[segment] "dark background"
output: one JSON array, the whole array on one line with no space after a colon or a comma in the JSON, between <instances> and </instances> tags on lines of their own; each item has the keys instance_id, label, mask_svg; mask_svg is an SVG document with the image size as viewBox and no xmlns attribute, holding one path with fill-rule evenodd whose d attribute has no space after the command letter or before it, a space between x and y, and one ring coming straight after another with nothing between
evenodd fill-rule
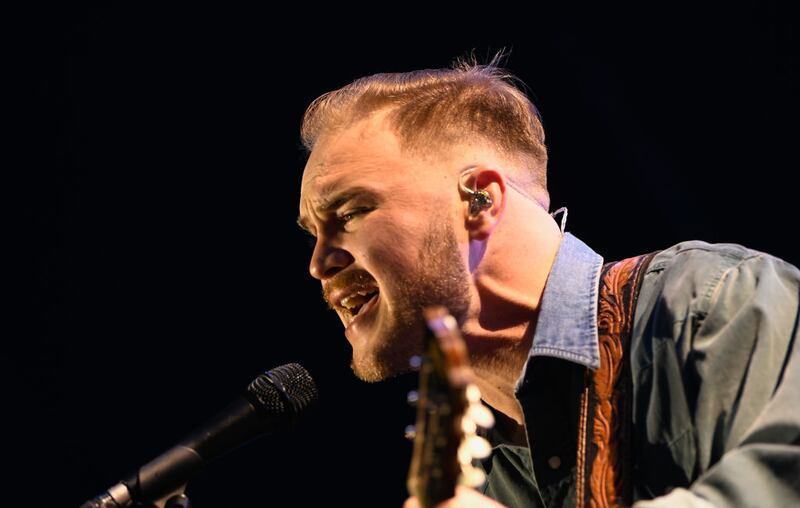
<instances>
[{"instance_id":1,"label":"dark background","mask_svg":"<svg viewBox=\"0 0 800 508\"><path fill-rule=\"evenodd\" d=\"M527 14L496 5L439 19L407 6L379 14L307 7L306 12L280 15L270 8L79 9L26 13L11 48L9 81L21 85L21 113L13 126L23 156L10 167L21 183L10 188L21 233L22 259L12 269L24 279L11 308L13 328L2 356L9 432L6 460L15 469L3 495L28 499L28 506L77 506L159 453L232 400L259 372L291 361L305 365L318 382L322 401L314 413L290 432L260 440L210 465L188 488L196 506L312 506L333 502L351 506L401 506L411 448L401 435L414 416L404 403L413 375L372 386L357 382L349 371L349 349L337 317L326 310L306 267L310 250L294 224L304 155L298 137L300 118L311 99L366 74L448 66L453 58L474 50L481 61L503 47L512 51L505 64L527 84L543 115L550 155L550 183L553 208L569 206L568 229L610 260L659 249L686 239L741 243L800 264L795 245L798 93L797 19L782 3L757 3L704 10L667 4L647 9L571 6L556 10L531 6Z\"/></svg>"}]
</instances>

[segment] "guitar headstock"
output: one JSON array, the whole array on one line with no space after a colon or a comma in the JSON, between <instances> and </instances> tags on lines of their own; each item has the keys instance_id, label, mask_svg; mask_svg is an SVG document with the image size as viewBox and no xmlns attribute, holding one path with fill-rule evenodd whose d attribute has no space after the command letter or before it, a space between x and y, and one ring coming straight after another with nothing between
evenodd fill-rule
<instances>
[{"instance_id":1,"label":"guitar headstock","mask_svg":"<svg viewBox=\"0 0 800 508\"><path fill-rule=\"evenodd\" d=\"M490 410L482 404L480 392L474 381L474 375L470 366L468 353L456 321L444 307L425 308L424 315L429 332L426 336L423 355L420 363L419 389L416 397L417 417L414 435L414 448L408 480L409 493L418 498L421 508L427 508L452 497L458 484L478 487L486 480L482 470L473 466L473 460L487 457L492 451L488 442L477 434L478 428L490 428L495 422Z\"/></svg>"}]
</instances>

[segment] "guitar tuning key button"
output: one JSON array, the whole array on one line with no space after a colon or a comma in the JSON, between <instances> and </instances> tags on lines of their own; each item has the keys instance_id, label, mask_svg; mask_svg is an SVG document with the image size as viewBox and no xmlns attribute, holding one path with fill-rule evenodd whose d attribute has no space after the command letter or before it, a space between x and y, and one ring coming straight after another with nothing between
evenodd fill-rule
<instances>
[{"instance_id":1,"label":"guitar tuning key button","mask_svg":"<svg viewBox=\"0 0 800 508\"><path fill-rule=\"evenodd\" d=\"M486 475L482 470L470 465L467 465L462 468L462 474L460 480L462 484L472 488L479 488L486 482Z\"/></svg>"},{"instance_id":2,"label":"guitar tuning key button","mask_svg":"<svg viewBox=\"0 0 800 508\"><path fill-rule=\"evenodd\" d=\"M469 447L467 443L463 442L459 447L457 451L457 455L459 463L463 466L470 465L474 457L472 455Z\"/></svg>"},{"instance_id":3,"label":"guitar tuning key button","mask_svg":"<svg viewBox=\"0 0 800 508\"><path fill-rule=\"evenodd\" d=\"M413 425L407 425L405 429L404 434L405 438L409 440L414 440L416 436L416 427Z\"/></svg>"},{"instance_id":4,"label":"guitar tuning key button","mask_svg":"<svg viewBox=\"0 0 800 508\"><path fill-rule=\"evenodd\" d=\"M477 430L477 426L473 420L467 416L463 416L462 419L462 430L465 434L470 435L475 434Z\"/></svg>"},{"instance_id":5,"label":"guitar tuning key button","mask_svg":"<svg viewBox=\"0 0 800 508\"><path fill-rule=\"evenodd\" d=\"M409 365L411 369L415 370L419 370L422 364L422 357L418 355L413 355L409 360Z\"/></svg>"},{"instance_id":6,"label":"guitar tuning key button","mask_svg":"<svg viewBox=\"0 0 800 508\"><path fill-rule=\"evenodd\" d=\"M410 391L407 395L407 400L408 404L412 406L416 406L419 400L419 393L416 391Z\"/></svg>"},{"instance_id":7,"label":"guitar tuning key button","mask_svg":"<svg viewBox=\"0 0 800 508\"><path fill-rule=\"evenodd\" d=\"M466 396L467 400L471 403L477 403L481 401L481 396L479 388L474 384L469 384L466 389Z\"/></svg>"},{"instance_id":8,"label":"guitar tuning key button","mask_svg":"<svg viewBox=\"0 0 800 508\"><path fill-rule=\"evenodd\" d=\"M465 441L468 447L471 455L474 458L482 459L490 456L492 451L490 443L484 438L477 436L471 436Z\"/></svg>"},{"instance_id":9,"label":"guitar tuning key button","mask_svg":"<svg viewBox=\"0 0 800 508\"><path fill-rule=\"evenodd\" d=\"M494 416L488 408L478 402L477 404L470 404L470 405L467 411L467 416L473 420L478 425L484 428L491 428L494 424Z\"/></svg>"}]
</instances>

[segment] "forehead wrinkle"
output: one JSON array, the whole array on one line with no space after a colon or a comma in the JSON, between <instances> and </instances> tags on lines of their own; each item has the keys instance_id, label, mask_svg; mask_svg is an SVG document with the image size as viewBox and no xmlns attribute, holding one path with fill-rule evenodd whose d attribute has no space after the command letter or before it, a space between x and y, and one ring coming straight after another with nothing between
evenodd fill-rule
<instances>
[{"instance_id":1,"label":"forehead wrinkle","mask_svg":"<svg viewBox=\"0 0 800 508\"><path fill-rule=\"evenodd\" d=\"M331 164L324 161L320 161L315 164L311 167L306 167L303 174L304 179L306 183L310 184L317 180L318 178L323 177L331 171L335 167L335 163ZM305 177L310 174L310 176Z\"/></svg>"},{"instance_id":2,"label":"forehead wrinkle","mask_svg":"<svg viewBox=\"0 0 800 508\"><path fill-rule=\"evenodd\" d=\"M398 172L407 168L397 157L396 140L374 146L363 140L368 137L375 137L375 132L355 131L349 134L358 140L354 149L352 139L342 141L342 135L323 143L319 143L316 150L311 154L304 171L301 187L301 213L298 220L301 226L310 219L302 214L304 208L310 213L323 204L328 196L340 187L349 186L353 187L369 183L372 192L378 191ZM371 177L372 181L364 182L360 177Z\"/></svg>"},{"instance_id":3,"label":"forehead wrinkle","mask_svg":"<svg viewBox=\"0 0 800 508\"><path fill-rule=\"evenodd\" d=\"M362 127L351 129L325 142L310 154L309 162L313 163L306 167L304 177L306 183L310 184L319 178L327 176L338 169L342 169L351 172L365 173L375 169L391 167L396 165L401 154L394 136L387 140L384 133L371 131Z\"/></svg>"},{"instance_id":4,"label":"forehead wrinkle","mask_svg":"<svg viewBox=\"0 0 800 508\"><path fill-rule=\"evenodd\" d=\"M391 173L399 171L394 163L375 157L370 157L359 160L340 161L336 163L324 165L324 168L308 177L304 182L301 194L305 194L307 200L315 205L326 200L329 195L335 192L341 187L353 187L376 188L389 177Z\"/></svg>"}]
</instances>

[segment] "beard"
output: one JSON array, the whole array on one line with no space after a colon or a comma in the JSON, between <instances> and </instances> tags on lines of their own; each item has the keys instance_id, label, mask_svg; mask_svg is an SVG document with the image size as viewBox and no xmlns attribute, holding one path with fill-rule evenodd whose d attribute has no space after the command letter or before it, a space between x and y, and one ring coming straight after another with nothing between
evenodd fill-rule
<instances>
[{"instance_id":1,"label":"beard","mask_svg":"<svg viewBox=\"0 0 800 508\"><path fill-rule=\"evenodd\" d=\"M412 356L421 354L427 327L423 315L423 309L428 306L443 305L461 323L465 317L470 303L469 275L463 264L453 228L445 219L440 222L432 222L425 235L415 265L416 269L412 272L398 273L395 278L391 312L386 312L385 319L375 330L376 337L363 348L354 349L351 368L358 378L367 382L376 382L410 371L409 361Z\"/></svg>"}]
</instances>

